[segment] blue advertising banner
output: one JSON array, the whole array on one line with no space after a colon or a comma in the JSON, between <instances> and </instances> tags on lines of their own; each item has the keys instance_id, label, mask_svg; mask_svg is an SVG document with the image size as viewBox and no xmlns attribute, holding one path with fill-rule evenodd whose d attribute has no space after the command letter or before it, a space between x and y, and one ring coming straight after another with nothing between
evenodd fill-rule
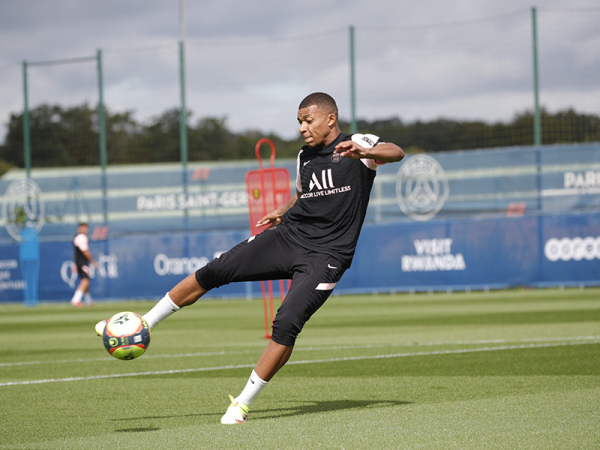
<instances>
[{"instance_id":1,"label":"blue advertising banner","mask_svg":"<svg viewBox=\"0 0 600 450\"><path fill-rule=\"evenodd\" d=\"M34 169L29 178L21 169L13 169L0 178L0 243L9 243L16 235L24 198L36 199L35 218L41 240L68 240L75 234L78 221L90 223L90 237L96 239L115 238L125 234L209 231L228 229L245 230L248 226L248 199L244 180L247 172L259 168L256 159L251 161L190 163L183 177L180 164L148 164L108 167L106 173L106 192L102 188L102 173L99 167L82 168ZM398 164L389 164L378 167L365 224L375 224L439 220L458 220L533 215L600 213L600 143L587 143L448 152L409 154ZM286 169L290 175L290 194L295 194L296 159L277 161L276 167ZM28 196L20 195L27 188Z\"/></svg>"},{"instance_id":2,"label":"blue advertising banner","mask_svg":"<svg viewBox=\"0 0 600 450\"><path fill-rule=\"evenodd\" d=\"M358 290L436 290L476 288L501 288L525 284L534 280L537 274L539 258L537 236L538 224L534 217L473 221L437 221L366 227L363 231L353 267L345 277L348 284L340 284L340 288L348 287Z\"/></svg>"},{"instance_id":3,"label":"blue advertising banner","mask_svg":"<svg viewBox=\"0 0 600 450\"><path fill-rule=\"evenodd\" d=\"M95 299L149 299L161 297L177 283L221 253L228 250L249 235L241 232L214 233L187 235L182 234L134 236L106 241L90 241L90 250L99 264L97 269L90 265L91 293ZM79 282L73 260L73 250L71 242L67 241L41 243L40 251L39 299L49 301L69 301ZM18 245L0 246L0 301L23 301L25 284L23 278ZM244 284L221 287L217 295L223 297L243 297L247 295L248 287Z\"/></svg>"},{"instance_id":4,"label":"blue advertising banner","mask_svg":"<svg viewBox=\"0 0 600 450\"><path fill-rule=\"evenodd\" d=\"M543 253L540 266L541 277L536 284L545 285L563 285L565 278L571 284L600 284L600 215L561 215L544 217L542 230L541 249Z\"/></svg>"},{"instance_id":5,"label":"blue advertising banner","mask_svg":"<svg viewBox=\"0 0 600 450\"><path fill-rule=\"evenodd\" d=\"M352 267L346 273L336 289L336 293L400 292L438 290L494 289L518 286L572 286L600 284L600 214L568 214L553 216L529 216L474 220L437 220L364 226ZM245 231L215 231L207 233L189 233L140 235L90 242L90 249L99 264L98 270L91 268L91 294L96 299L158 299L182 279L249 236ZM43 301L69 301L78 283L72 260L73 249L70 241L40 242L39 299ZM23 301L25 285L17 244L0 246L0 301ZM208 297L261 297L259 283L239 283L224 286L209 293Z\"/></svg>"},{"instance_id":6,"label":"blue advertising banner","mask_svg":"<svg viewBox=\"0 0 600 450\"><path fill-rule=\"evenodd\" d=\"M19 245L0 245L0 301L24 301L25 281L21 271L20 262L20 249Z\"/></svg>"}]
</instances>

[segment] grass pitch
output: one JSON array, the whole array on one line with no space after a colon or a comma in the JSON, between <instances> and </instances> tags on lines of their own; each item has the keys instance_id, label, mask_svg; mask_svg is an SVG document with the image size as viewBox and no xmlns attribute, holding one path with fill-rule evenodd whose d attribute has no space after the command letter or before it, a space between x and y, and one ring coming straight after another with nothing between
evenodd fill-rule
<instances>
[{"instance_id":1,"label":"grass pitch","mask_svg":"<svg viewBox=\"0 0 600 450\"><path fill-rule=\"evenodd\" d=\"M93 329L95 322L125 309L145 313L155 302L104 303L82 311L67 305L43 305L29 310L19 305L0 305L0 449L125 449L240 448L249 449L302 448L434 448L445 449L520 448L600 448L600 290L543 290L461 294L332 297L304 328L291 360L253 403L248 423L237 426L221 426L220 419L228 404L227 393L239 394L265 345L261 301L202 301L170 317L154 330L148 353L135 361L119 361L109 356Z\"/></svg>"}]
</instances>

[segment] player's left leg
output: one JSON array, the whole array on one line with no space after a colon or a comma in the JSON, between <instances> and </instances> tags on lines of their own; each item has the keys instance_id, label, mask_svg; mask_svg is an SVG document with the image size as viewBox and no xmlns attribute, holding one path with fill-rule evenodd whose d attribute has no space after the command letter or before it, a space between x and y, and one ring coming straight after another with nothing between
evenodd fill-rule
<instances>
[{"instance_id":1,"label":"player's left leg","mask_svg":"<svg viewBox=\"0 0 600 450\"><path fill-rule=\"evenodd\" d=\"M295 271L290 289L278 311L273 324L273 332L272 339L261 356L244 389L238 397L231 399L231 403L220 422L224 424L235 424L245 422L251 405L254 400L271 379L285 364L289 359L292 353L296 339L305 324L310 318L326 301L344 272L341 263L330 256L313 252L305 252L296 260Z\"/></svg>"},{"instance_id":2,"label":"player's left leg","mask_svg":"<svg viewBox=\"0 0 600 450\"><path fill-rule=\"evenodd\" d=\"M230 395L231 403L226 412L221 419L221 424L233 424L242 423L246 421L250 406L258 395L282 366L289 360L293 350L293 346L287 346L279 344L271 340L261 356L255 368L252 372L245 387L238 397L234 398ZM263 376L258 376L259 372Z\"/></svg>"}]
</instances>

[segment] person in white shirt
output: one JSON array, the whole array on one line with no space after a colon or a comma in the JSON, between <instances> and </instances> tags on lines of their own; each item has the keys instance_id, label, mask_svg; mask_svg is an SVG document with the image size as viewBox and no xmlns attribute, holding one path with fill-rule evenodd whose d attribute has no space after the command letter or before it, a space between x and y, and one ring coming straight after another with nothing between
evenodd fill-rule
<instances>
[{"instance_id":1,"label":"person in white shirt","mask_svg":"<svg viewBox=\"0 0 600 450\"><path fill-rule=\"evenodd\" d=\"M74 260L79 278L80 282L71 300L71 304L82 309L82 297L88 306L93 306L93 301L89 291L90 284L89 267L89 263L93 264L96 269L98 267L97 263L92 256L89 249L88 232L88 227L87 223L80 223L78 226L78 234L73 238L74 256Z\"/></svg>"}]
</instances>

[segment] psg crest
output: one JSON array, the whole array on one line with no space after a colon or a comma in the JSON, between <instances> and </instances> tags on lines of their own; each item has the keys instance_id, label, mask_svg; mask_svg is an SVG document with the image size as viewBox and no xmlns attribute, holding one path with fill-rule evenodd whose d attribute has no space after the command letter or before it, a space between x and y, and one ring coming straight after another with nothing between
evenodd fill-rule
<instances>
[{"instance_id":1,"label":"psg crest","mask_svg":"<svg viewBox=\"0 0 600 450\"><path fill-rule=\"evenodd\" d=\"M3 215L8 233L16 240L20 242L22 231L27 228L39 232L44 223L45 211L45 206L41 195L42 193L38 185L31 179L24 178L13 181L9 186L4 195L5 200L3 206Z\"/></svg>"},{"instance_id":2,"label":"psg crest","mask_svg":"<svg viewBox=\"0 0 600 450\"><path fill-rule=\"evenodd\" d=\"M421 154L408 158L401 166L397 174L396 195L399 206L404 213L415 220L424 221L431 219L440 211L449 195L449 188L448 181L440 164L432 157Z\"/></svg>"}]
</instances>

